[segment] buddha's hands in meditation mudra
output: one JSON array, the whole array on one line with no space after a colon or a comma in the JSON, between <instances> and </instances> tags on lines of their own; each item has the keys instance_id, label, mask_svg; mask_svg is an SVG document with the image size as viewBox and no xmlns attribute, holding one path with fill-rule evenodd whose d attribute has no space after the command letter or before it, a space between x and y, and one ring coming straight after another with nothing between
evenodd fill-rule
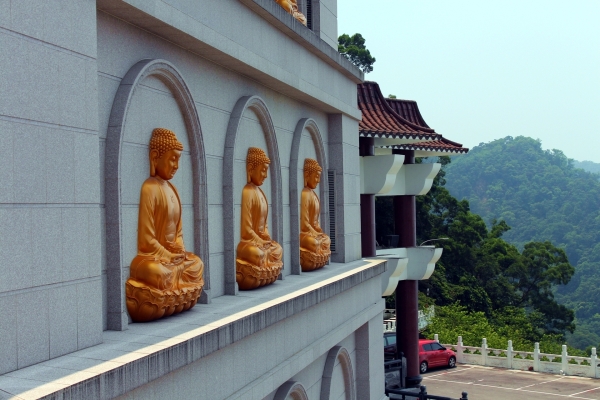
<instances>
[{"instance_id":1,"label":"buddha's hands in meditation mudra","mask_svg":"<svg viewBox=\"0 0 600 400\"><path fill-rule=\"evenodd\" d=\"M247 175L247 182L242 191L240 242L237 247L236 256L236 280L241 290L249 290L275 282L281 271L282 265L282 248L276 241L272 240L268 230L268 201L260 186L265 182L270 161L262 149L251 147L248 151L246 171Z\"/></svg>"},{"instance_id":2,"label":"buddha's hands in meditation mudra","mask_svg":"<svg viewBox=\"0 0 600 400\"><path fill-rule=\"evenodd\" d=\"M150 176L143 184L141 190L138 223L138 254L130 264L130 276L126 284L126 292L127 308L133 321L150 321L189 309L195 305L201 293L204 284L203 277L204 264L199 257L190 252L186 252L184 247L181 213L181 204L177 190L169 181L173 178L179 167L179 161L183 147L172 131L162 128L157 128L152 133L149 156L150 164Z\"/></svg>"},{"instance_id":3,"label":"buddha's hands in meditation mudra","mask_svg":"<svg viewBox=\"0 0 600 400\"><path fill-rule=\"evenodd\" d=\"M300 229L300 263L303 271L311 271L323 267L329 259L330 255L330 238L323 231L320 225L319 219L320 209L320 201L314 190L320 182L322 169L316 160L307 158L304 164L304 186L301 196Z\"/></svg>"}]
</instances>

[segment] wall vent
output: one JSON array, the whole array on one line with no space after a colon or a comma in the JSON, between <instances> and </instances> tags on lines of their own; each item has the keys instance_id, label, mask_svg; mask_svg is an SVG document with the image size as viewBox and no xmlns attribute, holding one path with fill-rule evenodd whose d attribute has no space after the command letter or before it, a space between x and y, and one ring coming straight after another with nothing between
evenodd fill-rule
<instances>
[{"instance_id":1,"label":"wall vent","mask_svg":"<svg viewBox=\"0 0 600 400\"><path fill-rule=\"evenodd\" d=\"M335 186L336 170L328 170L328 197L329 219L329 234L331 241L331 246L330 248L332 253L336 253L336 203Z\"/></svg>"},{"instance_id":2,"label":"wall vent","mask_svg":"<svg viewBox=\"0 0 600 400\"><path fill-rule=\"evenodd\" d=\"M307 25L308 29L312 30L313 29L312 18L312 0L306 0L306 13Z\"/></svg>"}]
</instances>

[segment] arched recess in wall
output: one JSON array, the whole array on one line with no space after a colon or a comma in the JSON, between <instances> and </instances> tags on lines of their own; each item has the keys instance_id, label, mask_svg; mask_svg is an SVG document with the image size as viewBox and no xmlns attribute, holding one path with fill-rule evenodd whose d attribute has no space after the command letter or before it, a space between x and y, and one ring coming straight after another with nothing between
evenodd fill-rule
<instances>
[{"instance_id":1,"label":"arched recess in wall","mask_svg":"<svg viewBox=\"0 0 600 400\"><path fill-rule=\"evenodd\" d=\"M239 230L239 226L235 226L235 196L241 196L241 187L239 193L235 193L234 176L234 168L235 146L244 112L249 109L253 111L257 116L263 131L267 145L267 154L271 161L269 168L269 173L271 181L271 208L269 212L273 221L270 227L271 238L279 243L283 243L283 223L282 214L283 206L281 168L276 134L271 115L264 101L258 96L244 96L238 100L231 114L226 134L223 165L223 209L224 255L225 281L225 294L230 295L237 294L235 253L237 244L235 240L235 229Z\"/></svg>"},{"instance_id":2,"label":"arched recess in wall","mask_svg":"<svg viewBox=\"0 0 600 400\"><path fill-rule=\"evenodd\" d=\"M307 400L309 399L306 391L304 387L301 383L294 381L287 381L279 387L273 399L274 400Z\"/></svg>"},{"instance_id":3,"label":"arched recess in wall","mask_svg":"<svg viewBox=\"0 0 600 400\"><path fill-rule=\"evenodd\" d=\"M145 59L135 64L122 79L114 99L109 120L106 142L105 159L105 189L107 276L107 328L111 330L126 330L129 320L125 300L125 282L130 274L123 265L131 260L124 260L123 215L122 199L123 153L123 141L125 129L134 95L142 82L148 78L156 78L168 88L176 102L183 118L190 148L193 214L193 239L184 237L185 242L193 240L195 253L203 260L205 267L204 272L205 286L199 302L206 303L210 301L210 289L207 204L205 151L199 117L191 94L181 74L170 62L159 59Z\"/></svg>"},{"instance_id":4,"label":"arched recess in wall","mask_svg":"<svg viewBox=\"0 0 600 400\"><path fill-rule=\"evenodd\" d=\"M318 126L314 120L310 118L304 118L298 122L294 132L292 143L290 161L290 175L289 179L290 193L291 258L292 262L291 269L293 274L301 274L300 259L300 249L299 236L300 232L299 221L299 210L300 192L299 185L303 185L303 174L299 172L299 168L303 168L304 159L299 159L302 135L305 129L310 133L315 150L317 160L323 170L319 187L321 227L325 233L329 234L328 209L327 158L326 160L325 151L322 139Z\"/></svg>"},{"instance_id":5,"label":"arched recess in wall","mask_svg":"<svg viewBox=\"0 0 600 400\"><path fill-rule=\"evenodd\" d=\"M339 346L335 346L328 353L323 373L321 385L321 391L320 400L329 400L338 397L332 397L332 380L335 367L338 361L342 369L344 383L345 395L345 400L356 400L356 395L352 362L349 353L344 347Z\"/></svg>"}]
</instances>

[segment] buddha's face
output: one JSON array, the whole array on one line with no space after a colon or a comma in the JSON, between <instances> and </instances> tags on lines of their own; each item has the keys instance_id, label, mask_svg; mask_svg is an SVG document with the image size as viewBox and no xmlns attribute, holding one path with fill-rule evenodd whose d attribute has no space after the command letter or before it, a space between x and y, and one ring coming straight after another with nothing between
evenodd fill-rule
<instances>
[{"instance_id":1,"label":"buddha's face","mask_svg":"<svg viewBox=\"0 0 600 400\"><path fill-rule=\"evenodd\" d=\"M264 163L255 166L250 164L249 168L249 173L250 181L257 186L261 186L266 178L267 178L268 164Z\"/></svg>"},{"instance_id":2,"label":"buddha's face","mask_svg":"<svg viewBox=\"0 0 600 400\"><path fill-rule=\"evenodd\" d=\"M154 154L152 159L154 164L156 175L165 180L169 180L173 178L178 169L178 165L181 154L180 150L173 149L166 152L159 158L157 150L153 150Z\"/></svg>"},{"instance_id":3,"label":"buddha's face","mask_svg":"<svg viewBox=\"0 0 600 400\"><path fill-rule=\"evenodd\" d=\"M311 189L315 189L320 182L321 171L314 171L313 172L309 172L305 174L305 185Z\"/></svg>"}]
</instances>

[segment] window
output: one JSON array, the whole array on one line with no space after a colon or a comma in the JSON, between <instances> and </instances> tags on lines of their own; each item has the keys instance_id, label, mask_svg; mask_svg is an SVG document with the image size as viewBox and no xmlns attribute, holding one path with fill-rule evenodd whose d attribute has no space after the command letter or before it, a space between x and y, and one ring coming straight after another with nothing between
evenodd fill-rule
<instances>
[{"instance_id":1,"label":"window","mask_svg":"<svg viewBox=\"0 0 600 400\"><path fill-rule=\"evenodd\" d=\"M433 351L441 350L445 350L445 348L438 343L432 343L431 346Z\"/></svg>"}]
</instances>

